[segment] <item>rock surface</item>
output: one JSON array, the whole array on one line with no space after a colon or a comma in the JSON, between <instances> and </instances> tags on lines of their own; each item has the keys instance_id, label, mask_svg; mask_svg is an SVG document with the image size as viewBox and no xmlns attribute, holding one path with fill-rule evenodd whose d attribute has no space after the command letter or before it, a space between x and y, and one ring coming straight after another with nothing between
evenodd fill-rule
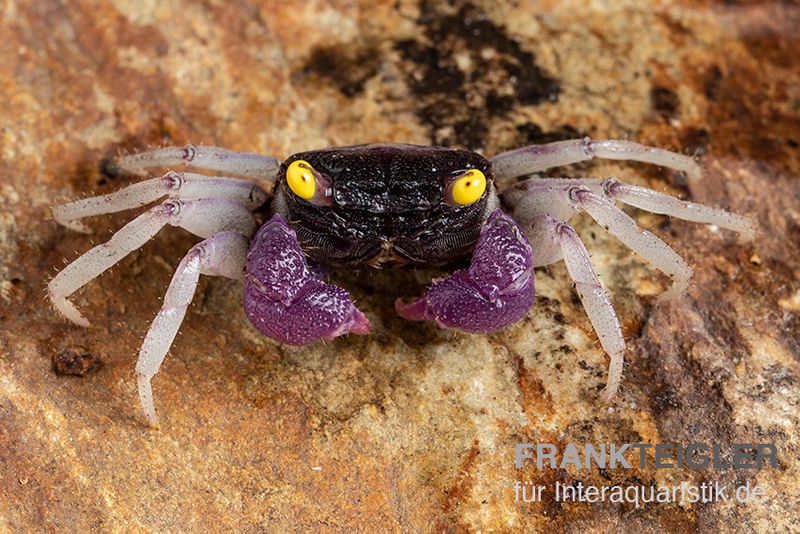
<instances>
[{"instance_id":1,"label":"rock surface","mask_svg":"<svg viewBox=\"0 0 800 534\"><path fill-rule=\"evenodd\" d=\"M800 38L800 8L796 2L573 1L223 2L96 0L21 2L0 2L0 408L0 531L91 530L384 531L783 531L800 522L800 346ZM601 161L560 169L560 175L611 176L756 216L762 229L756 242L743 244L715 229L637 212L637 221L664 237L696 267L693 283L683 299L658 307L654 299L668 281L587 220L575 219L620 313L630 350L622 391L610 408L598 400L608 364L560 264L536 273L538 298L527 319L493 336L472 336L404 322L393 313L392 299L421 293L430 273L338 273L374 326L373 335L297 348L279 346L257 335L241 311L241 283L204 278L173 349L154 381L161 428L147 429L139 413L133 369L137 350L175 267L196 238L170 228L78 293L74 300L96 326L88 330L65 323L44 300L43 286L59 267L90 247L93 239L56 226L48 209L53 203L117 189L131 180L101 175L99 161L119 152L166 144L211 144L283 157L308 148L378 141L452 144L494 153L522 145L580 135L621 138L702 155L707 177L690 190L680 175L650 166ZM775 443L780 466L761 470L617 469L514 469L516 443L694 442ZM729 488L748 483L766 488L766 504L599 504L555 502L551 490L555 481L629 485L716 481ZM513 481L548 485L541 503L515 503ZM95 240L104 240L133 215L128 213L91 220Z\"/></svg>"}]
</instances>

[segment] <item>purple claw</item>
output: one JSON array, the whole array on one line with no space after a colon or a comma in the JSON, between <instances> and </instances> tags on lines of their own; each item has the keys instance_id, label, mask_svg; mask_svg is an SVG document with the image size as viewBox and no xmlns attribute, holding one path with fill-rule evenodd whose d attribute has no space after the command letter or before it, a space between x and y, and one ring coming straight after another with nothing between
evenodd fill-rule
<instances>
[{"instance_id":1,"label":"purple claw","mask_svg":"<svg viewBox=\"0 0 800 534\"><path fill-rule=\"evenodd\" d=\"M473 333L487 333L495 331L518 321L527 313L533 303L534 295L531 246L512 219L498 209L491 215L482 229L469 268L457 271L447 278L434 282L425 295L407 304L398 298L394 306L401 317L411 320L433 320L442 327L454 328Z\"/></svg>"},{"instance_id":2,"label":"purple claw","mask_svg":"<svg viewBox=\"0 0 800 534\"><path fill-rule=\"evenodd\" d=\"M310 270L295 233L277 213L257 233L247 257L245 271L244 304L245 311L250 321L259 331L281 343L293 345L303 345L323 338L331 339L350 332L361 335L368 334L370 327L369 321L353 303L344 289L324 282Z\"/></svg>"}]
</instances>

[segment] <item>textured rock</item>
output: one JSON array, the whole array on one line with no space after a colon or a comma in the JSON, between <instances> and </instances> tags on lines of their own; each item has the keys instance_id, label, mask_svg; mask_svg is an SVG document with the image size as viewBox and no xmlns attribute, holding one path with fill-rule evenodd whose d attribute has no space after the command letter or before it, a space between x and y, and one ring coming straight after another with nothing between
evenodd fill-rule
<instances>
[{"instance_id":1,"label":"textured rock","mask_svg":"<svg viewBox=\"0 0 800 534\"><path fill-rule=\"evenodd\" d=\"M797 56L800 9L796 2L596 2L584 1L456 2L451 6L422 2L132 2L121 0L16 2L0 3L0 422L0 530L281 530L292 526L316 530L471 530L782 531L798 523L800 361L800 63ZM43 286L55 270L90 247L91 239L56 226L48 211L54 202L115 190L129 180L102 176L98 162L120 151L187 141L284 156L300 150L361 142L448 143L493 153L520 145L585 134L634 140L703 155L707 178L689 191L680 176L651 166L600 162L564 169L562 174L611 176L756 215L763 230L757 242L739 246L731 236L707 227L637 213L639 222L669 240L695 267L695 280L684 299L656 307L655 296L668 282L597 227L577 221L616 305L630 346L622 390L611 410L597 399L607 364L561 265L536 272L538 298L527 319L494 336L473 336L402 321L393 312L393 299L420 294L431 273L339 273L335 279L350 288L373 325L373 335L296 348L275 345L252 330L241 309L241 283L204 278L175 345L153 384L162 420L159 430L144 427L137 403L133 367L139 345L174 268L195 238L171 228L77 294L75 301L96 326L88 330L64 323L43 299ZM781 467L759 470L514 470L514 444L526 442L775 442ZM767 489L767 504L650 505L514 503L514 480L639 484L718 481L724 484L758 483ZM103 239L131 217L129 213L91 220L95 239ZM52 365L63 355L79 373L103 364L83 377L58 375Z\"/></svg>"}]
</instances>

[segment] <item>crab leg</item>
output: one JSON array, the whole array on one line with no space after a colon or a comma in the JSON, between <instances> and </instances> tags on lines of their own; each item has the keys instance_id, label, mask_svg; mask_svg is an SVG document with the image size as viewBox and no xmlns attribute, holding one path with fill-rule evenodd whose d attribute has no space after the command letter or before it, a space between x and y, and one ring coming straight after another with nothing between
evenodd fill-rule
<instances>
[{"instance_id":1,"label":"crab leg","mask_svg":"<svg viewBox=\"0 0 800 534\"><path fill-rule=\"evenodd\" d=\"M171 345L184 318L187 309L193 298L201 274L241 279L249 243L249 240L238 232L225 231L216 234L194 246L185 256L176 270L164 298L163 305L151 324L139 353L136 369L140 401L145 415L151 425L155 425L157 421L151 386L151 381L159 369Z\"/></svg>"},{"instance_id":2,"label":"crab leg","mask_svg":"<svg viewBox=\"0 0 800 534\"><path fill-rule=\"evenodd\" d=\"M585 188L577 186L558 188L549 193L540 192L537 196L537 201L550 204L551 208L546 212L563 219L563 207L568 206L571 211L585 211L599 224L673 280L673 286L661 298L670 299L680 295L686 288L693 272L690 266L662 240L650 232L639 227L636 222L607 199ZM519 218L523 221L531 217L523 215Z\"/></svg>"},{"instance_id":3,"label":"crab leg","mask_svg":"<svg viewBox=\"0 0 800 534\"><path fill-rule=\"evenodd\" d=\"M649 189L624 184L614 179L530 179L504 192L503 201L514 206L513 215L525 232L537 253L535 266L549 265L563 258L574 281L591 321L604 349L611 358L608 382L603 398L607 401L612 398L618 387L622 370L624 345L616 316L606 293L600 284L585 248L572 228L565 223L576 211L584 211L629 247L673 279L673 286L661 298L673 298L685 289L692 274L692 268L664 242L651 233L641 228L626 214L613 204L615 199L640 208L697 222L712 223L738 232L745 238L751 238L754 232L753 223L749 218L733 214L722 210L684 201Z\"/></svg>"},{"instance_id":4,"label":"crab leg","mask_svg":"<svg viewBox=\"0 0 800 534\"><path fill-rule=\"evenodd\" d=\"M237 202L224 199L201 199L192 201L169 200L148 210L115 233L110 240L91 249L78 258L57 274L48 285L49 295L56 308L68 319L82 326L90 326L88 322L67 298L81 287L111 267L131 252L142 246L166 225L179 226L201 237L207 238L221 231L234 231L248 237L255 231L256 222L248 208Z\"/></svg>"},{"instance_id":5,"label":"crab leg","mask_svg":"<svg viewBox=\"0 0 800 534\"><path fill-rule=\"evenodd\" d=\"M627 185L615 180L532 179L507 193L511 202L517 206L513 214L521 221L530 220L538 213L547 213L566 221L574 211L585 211L598 223L613 234L629 247L673 279L674 285L660 298L667 299L676 297L684 291L692 274L692 268L663 241L651 233L640 228L634 220L614 205L611 199L617 199L629 204L658 213L663 213L698 222L712 223L739 232L743 239L751 239L754 233L753 220L726 211L680 200L645 188Z\"/></svg>"},{"instance_id":6,"label":"crab leg","mask_svg":"<svg viewBox=\"0 0 800 534\"><path fill-rule=\"evenodd\" d=\"M410 320L431 320L445 328L454 328L473 333L486 333L493 332L520 320L529 310L534 298L534 286L532 271L531 247L514 222L499 209L491 215L482 229L469 268L457 271L447 278L434 282L424 296L406 304L400 299L396 300L395 307L400 316Z\"/></svg>"},{"instance_id":7,"label":"crab leg","mask_svg":"<svg viewBox=\"0 0 800 534\"><path fill-rule=\"evenodd\" d=\"M692 268L662 240L650 232L639 227L634 220L608 200L584 188L569 189L568 194L577 207L585 211L599 224L605 228L619 239L626 245L673 279L673 287L665 293L661 298L669 299L679 296L686 288L693 273Z\"/></svg>"},{"instance_id":8,"label":"crab leg","mask_svg":"<svg viewBox=\"0 0 800 534\"><path fill-rule=\"evenodd\" d=\"M752 240L755 234L755 228L753 220L749 217L736 214L720 209L680 200L674 197L647 188L625 184L615 179L609 179L602 182L602 190L609 198L618 200L629 205L655 213L667 215L694 222L710 224L738 232L742 240Z\"/></svg>"},{"instance_id":9,"label":"crab leg","mask_svg":"<svg viewBox=\"0 0 800 534\"><path fill-rule=\"evenodd\" d=\"M195 168L254 178L273 179L280 165L278 159L254 153L238 152L216 147L206 147L189 144L183 147L167 147L119 157L115 161L113 171L123 171L145 176L147 168L172 166L182 164L190 165Z\"/></svg>"},{"instance_id":10,"label":"crab leg","mask_svg":"<svg viewBox=\"0 0 800 534\"><path fill-rule=\"evenodd\" d=\"M325 283L309 266L293 230L289 228L281 216L276 213L267 224L263 225L254 238L246 263L244 294L244 309L251 323L265 335L281 343L293 345L303 345L322 339L332 339L350 332L361 335L367 334L371 326L362 312L354 305L346 291L340 287Z\"/></svg>"},{"instance_id":11,"label":"crab leg","mask_svg":"<svg viewBox=\"0 0 800 534\"><path fill-rule=\"evenodd\" d=\"M214 177L191 173L181 173L170 171L162 176L136 183L112 193L83 199L56 206L52 209L55 219L61 224L78 232L88 233L89 229L81 223L79 219L102 214L113 213L146 205L166 195L170 198L187 200L205 198L222 198L236 201L253 210L262 205L268 198L266 191L259 186L245 180L221 177Z\"/></svg>"},{"instance_id":12,"label":"crab leg","mask_svg":"<svg viewBox=\"0 0 800 534\"><path fill-rule=\"evenodd\" d=\"M625 344L617 316L608 294L601 284L588 252L576 231L568 224L549 215L542 214L530 221L529 234L532 242L548 241L559 246L569 274L574 283L585 310L605 352L609 355L610 360L607 383L601 398L608 403L616 393L621 382L625 348Z\"/></svg>"},{"instance_id":13,"label":"crab leg","mask_svg":"<svg viewBox=\"0 0 800 534\"><path fill-rule=\"evenodd\" d=\"M702 176L701 167L690 157L666 150L642 145L634 142L619 140L594 140L586 138L563 141L540 145L534 145L501 153L491 159L496 178L516 177L556 167L597 158L646 162L686 172L690 181L694 182Z\"/></svg>"},{"instance_id":14,"label":"crab leg","mask_svg":"<svg viewBox=\"0 0 800 534\"><path fill-rule=\"evenodd\" d=\"M626 184L614 178L600 179L546 178L541 179L533 178L520 183L506 191L503 195L510 205L525 204L526 209L531 209L534 204L539 205L546 204L552 206L552 198L547 195L557 190L564 190L574 187L583 187L599 195L603 195L612 200L618 200L625 204L651 212L700 223L711 224L740 233L741 240L751 240L755 234L755 224L751 218L701 204L682 200L648 188Z\"/></svg>"},{"instance_id":15,"label":"crab leg","mask_svg":"<svg viewBox=\"0 0 800 534\"><path fill-rule=\"evenodd\" d=\"M611 359L608 380L602 399L609 401L615 394L621 379L625 345L616 315L607 294L600 284L586 249L573 229L564 222L577 211L583 211L627 245L673 279L673 286L662 298L675 297L683 291L692 275L692 268L664 242L649 232L640 228L628 215L614 205L612 198L640 208L697 222L713 223L739 232L745 239L753 236L753 225L750 219L718 209L680 200L649 189L623 184L617 180L545 179L531 179L506 192L503 199L515 207L513 214L527 236L536 252L536 266L547 265L563 258L602 346Z\"/></svg>"}]
</instances>

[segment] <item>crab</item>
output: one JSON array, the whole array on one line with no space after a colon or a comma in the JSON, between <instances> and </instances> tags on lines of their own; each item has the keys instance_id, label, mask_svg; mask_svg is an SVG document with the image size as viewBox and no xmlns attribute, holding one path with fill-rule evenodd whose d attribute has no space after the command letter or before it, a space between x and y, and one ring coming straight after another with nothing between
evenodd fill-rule
<instances>
[{"instance_id":1,"label":"crab","mask_svg":"<svg viewBox=\"0 0 800 534\"><path fill-rule=\"evenodd\" d=\"M754 223L750 218L615 180L529 177L498 193L496 182L526 176L556 167L597 158L645 162L684 172L690 181L701 178L701 167L689 156L628 141L583 138L521 148L486 158L477 152L453 148L399 144L372 144L320 149L296 154L282 162L267 156L212 147L167 147L118 157L114 170L146 177L148 169L185 165L221 176L171 171L107 194L53 207L54 219L70 229L88 233L83 218L141 207L165 199L124 226L106 242L92 248L59 272L48 284L48 293L57 310L74 323L89 327L89 323L67 297L152 238L165 225L179 226L202 238L180 262L141 347L136 367L140 403L150 425L157 422L151 385L191 303L201 274L244 280L243 308L253 327L279 343L301 345L349 334L366 335L371 324L344 289L324 281L330 268L433 266L453 271L411 302L395 301L396 312L407 320L432 321L442 327L478 334L492 333L513 324L528 314L534 300L534 268L563 260L609 362L603 400L611 402L621 383L625 345L617 315L577 232L567 223L576 212L584 212L670 278L673 285L659 298L674 298L687 288L693 269L662 240L637 225L615 202L658 213L733 230L746 240L754 236ZM271 198L260 183L274 186L268 220L260 226L255 211Z\"/></svg>"}]
</instances>

